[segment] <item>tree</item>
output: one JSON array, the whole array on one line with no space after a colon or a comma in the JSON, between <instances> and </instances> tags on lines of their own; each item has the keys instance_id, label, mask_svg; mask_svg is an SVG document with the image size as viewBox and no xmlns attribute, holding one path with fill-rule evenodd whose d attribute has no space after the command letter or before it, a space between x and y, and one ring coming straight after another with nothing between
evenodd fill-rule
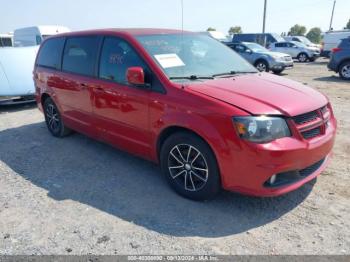
<instances>
[{"instance_id":1,"label":"tree","mask_svg":"<svg viewBox=\"0 0 350 262\"><path fill-rule=\"evenodd\" d=\"M238 34L243 32L241 26L233 26L235 27L230 27L229 32L228 30L229 35Z\"/></svg>"},{"instance_id":2,"label":"tree","mask_svg":"<svg viewBox=\"0 0 350 262\"><path fill-rule=\"evenodd\" d=\"M348 22L346 25L345 29L350 29L350 18Z\"/></svg>"},{"instance_id":3,"label":"tree","mask_svg":"<svg viewBox=\"0 0 350 262\"><path fill-rule=\"evenodd\" d=\"M210 27L206 30L209 31L216 31L216 29L211 27Z\"/></svg>"},{"instance_id":4,"label":"tree","mask_svg":"<svg viewBox=\"0 0 350 262\"><path fill-rule=\"evenodd\" d=\"M305 35L306 31L307 31L306 27L298 24L297 24L290 28L290 30L289 35L294 36L301 36Z\"/></svg>"},{"instance_id":5,"label":"tree","mask_svg":"<svg viewBox=\"0 0 350 262\"><path fill-rule=\"evenodd\" d=\"M321 42L321 34L322 32L320 28L316 27L315 27L311 29L310 29L306 36L311 42L316 43L317 43L317 44Z\"/></svg>"}]
</instances>

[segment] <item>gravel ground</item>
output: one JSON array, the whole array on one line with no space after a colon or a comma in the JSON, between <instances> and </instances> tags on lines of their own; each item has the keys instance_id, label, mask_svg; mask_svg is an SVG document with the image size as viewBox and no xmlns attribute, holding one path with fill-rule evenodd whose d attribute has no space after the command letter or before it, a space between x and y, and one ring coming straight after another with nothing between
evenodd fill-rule
<instances>
[{"instance_id":1,"label":"gravel ground","mask_svg":"<svg viewBox=\"0 0 350 262\"><path fill-rule=\"evenodd\" d=\"M43 121L43 116L34 105L0 107L0 254L214 254L350 254L350 158L350 83L342 81L326 69L326 60L320 59L317 63L299 64L282 76L312 85L329 96L338 119L339 129L332 163L319 178L296 191L278 198L256 198L225 192L213 201L205 202L193 202L180 197L171 191L160 174L159 168L155 165L78 134L62 139L54 138L49 134Z\"/></svg>"}]
</instances>

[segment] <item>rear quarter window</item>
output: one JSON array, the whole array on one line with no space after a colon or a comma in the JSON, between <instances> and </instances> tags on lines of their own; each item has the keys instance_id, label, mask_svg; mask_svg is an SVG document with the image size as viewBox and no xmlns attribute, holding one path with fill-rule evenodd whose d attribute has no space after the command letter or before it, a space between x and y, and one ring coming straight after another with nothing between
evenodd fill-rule
<instances>
[{"instance_id":1,"label":"rear quarter window","mask_svg":"<svg viewBox=\"0 0 350 262\"><path fill-rule=\"evenodd\" d=\"M61 66L61 57L65 39L62 37L58 38L53 38L46 41L41 48L37 59L37 65L40 66L51 68L59 70Z\"/></svg>"},{"instance_id":2,"label":"rear quarter window","mask_svg":"<svg viewBox=\"0 0 350 262\"><path fill-rule=\"evenodd\" d=\"M99 46L100 38L97 36L81 36L75 37L67 38L64 50L62 68L63 71L89 76L95 76L95 67Z\"/></svg>"}]
</instances>

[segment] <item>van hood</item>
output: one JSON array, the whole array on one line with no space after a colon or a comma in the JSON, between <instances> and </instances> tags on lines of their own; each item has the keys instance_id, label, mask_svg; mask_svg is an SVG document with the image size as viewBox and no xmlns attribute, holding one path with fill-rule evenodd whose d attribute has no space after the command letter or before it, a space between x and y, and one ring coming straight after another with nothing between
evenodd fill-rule
<instances>
[{"instance_id":1,"label":"van hood","mask_svg":"<svg viewBox=\"0 0 350 262\"><path fill-rule=\"evenodd\" d=\"M315 110L320 108L327 104L328 100L324 95L312 88L300 83L281 77L266 73L255 73L253 74L244 74L226 78L221 78L200 82L192 82L184 87L191 90L211 97L220 100L256 115L264 114L277 115L294 116Z\"/></svg>"}]
</instances>

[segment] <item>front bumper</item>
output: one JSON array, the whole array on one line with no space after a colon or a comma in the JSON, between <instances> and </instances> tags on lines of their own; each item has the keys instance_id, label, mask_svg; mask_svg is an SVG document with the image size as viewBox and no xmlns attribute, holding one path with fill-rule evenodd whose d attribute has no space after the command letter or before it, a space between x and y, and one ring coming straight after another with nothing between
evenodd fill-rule
<instances>
[{"instance_id":1,"label":"front bumper","mask_svg":"<svg viewBox=\"0 0 350 262\"><path fill-rule=\"evenodd\" d=\"M279 62L274 64L269 68L272 70L280 70L291 69L295 66L294 65L293 61L289 61L291 62Z\"/></svg>"},{"instance_id":2,"label":"front bumper","mask_svg":"<svg viewBox=\"0 0 350 262\"><path fill-rule=\"evenodd\" d=\"M306 183L318 176L328 165L335 139L336 125L335 119L333 119L326 131L325 135L308 140L300 140L294 137L288 137L277 140L267 144L258 144L242 141L240 150L236 153L234 152L230 161L230 166L229 170L225 168L221 171L224 175L224 188L228 190L256 196L276 196L284 194L297 189ZM275 187L270 187L265 183L274 175L284 173L306 170L321 161L323 162L315 169L311 170L312 172L294 181Z\"/></svg>"}]
</instances>

